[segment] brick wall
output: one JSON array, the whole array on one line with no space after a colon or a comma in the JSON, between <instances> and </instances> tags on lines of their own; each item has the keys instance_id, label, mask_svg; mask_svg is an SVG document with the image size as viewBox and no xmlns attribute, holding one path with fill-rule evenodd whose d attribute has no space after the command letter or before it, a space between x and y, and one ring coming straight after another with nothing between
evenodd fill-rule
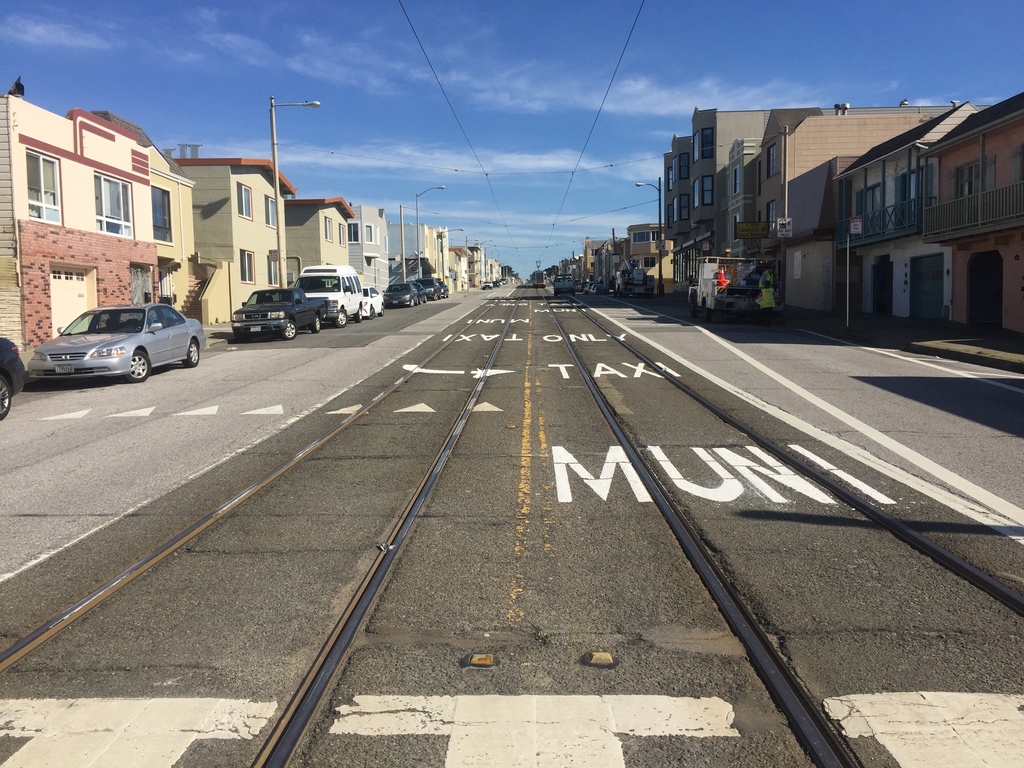
<instances>
[{"instance_id":1,"label":"brick wall","mask_svg":"<svg viewBox=\"0 0 1024 768\"><path fill-rule=\"evenodd\" d=\"M131 303L130 265L150 266L154 281L157 274L157 250L155 244L109 235L70 229L29 220L18 220L22 275L22 310L25 326L24 335L25 345L30 348L52 338L52 324L50 290L50 264L62 264L94 270L97 306L106 306ZM151 293L156 296L155 285Z\"/></svg>"}]
</instances>

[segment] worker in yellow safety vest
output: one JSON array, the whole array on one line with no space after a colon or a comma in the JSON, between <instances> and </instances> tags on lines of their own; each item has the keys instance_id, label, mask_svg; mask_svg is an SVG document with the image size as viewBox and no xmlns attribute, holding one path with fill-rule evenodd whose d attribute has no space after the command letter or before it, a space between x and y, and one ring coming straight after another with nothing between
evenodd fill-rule
<instances>
[{"instance_id":1,"label":"worker in yellow safety vest","mask_svg":"<svg viewBox=\"0 0 1024 768\"><path fill-rule=\"evenodd\" d=\"M770 326L775 303L774 296L774 279L770 267L765 266L760 275L759 282L760 296L758 302L761 312L761 324Z\"/></svg>"}]
</instances>

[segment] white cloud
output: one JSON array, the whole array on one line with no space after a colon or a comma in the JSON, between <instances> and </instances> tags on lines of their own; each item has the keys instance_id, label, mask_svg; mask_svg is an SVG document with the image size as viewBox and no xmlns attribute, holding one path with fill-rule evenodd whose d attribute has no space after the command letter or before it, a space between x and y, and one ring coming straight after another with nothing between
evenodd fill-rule
<instances>
[{"instance_id":1,"label":"white cloud","mask_svg":"<svg viewBox=\"0 0 1024 768\"><path fill-rule=\"evenodd\" d=\"M115 47L115 42L99 33L87 31L80 25L65 24L41 20L22 15L12 15L0 22L0 39L10 43L37 47L94 50L105 50Z\"/></svg>"}]
</instances>

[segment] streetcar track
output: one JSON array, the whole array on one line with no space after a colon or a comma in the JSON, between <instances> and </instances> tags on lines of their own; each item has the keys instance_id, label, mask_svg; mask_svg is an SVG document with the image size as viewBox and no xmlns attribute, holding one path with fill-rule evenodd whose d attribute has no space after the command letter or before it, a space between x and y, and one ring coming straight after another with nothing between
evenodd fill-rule
<instances>
[{"instance_id":1,"label":"streetcar track","mask_svg":"<svg viewBox=\"0 0 1024 768\"><path fill-rule=\"evenodd\" d=\"M124 587L168 557L179 551L201 534L333 439L406 383L421 368L450 347L455 340L455 336L443 342L418 364L326 432L297 451L276 467L265 474L212 511L169 539L104 583L30 632L26 634L0 652L0 674L75 623L97 607L105 603ZM491 310L490 306L485 306L477 317L483 317Z\"/></svg>"},{"instance_id":2,"label":"streetcar track","mask_svg":"<svg viewBox=\"0 0 1024 768\"><path fill-rule=\"evenodd\" d=\"M665 380L720 419L797 472L831 493L858 512L885 529L898 539L933 560L944 569L957 575L1019 615L1024 617L1024 595L1003 583L990 574L917 531L911 526L884 511L869 500L837 482L804 460L765 437L701 395L681 381L662 371ZM662 370L653 360L619 336L612 333L588 312L579 313L639 360L657 370Z\"/></svg>"},{"instance_id":3,"label":"streetcar track","mask_svg":"<svg viewBox=\"0 0 1024 768\"><path fill-rule=\"evenodd\" d=\"M861 764L790 668L788 660L779 652L733 585L708 551L697 532L666 494L663 485L623 429L601 391L577 354L555 313L550 314L576 367L612 432L639 475L645 487L671 528L686 556L734 633L746 649L748 657L774 700L788 720L795 735L815 763L822 768L843 768ZM658 366L622 340L616 339L629 351L654 368ZM604 327L584 312L578 313L606 332Z\"/></svg>"}]
</instances>

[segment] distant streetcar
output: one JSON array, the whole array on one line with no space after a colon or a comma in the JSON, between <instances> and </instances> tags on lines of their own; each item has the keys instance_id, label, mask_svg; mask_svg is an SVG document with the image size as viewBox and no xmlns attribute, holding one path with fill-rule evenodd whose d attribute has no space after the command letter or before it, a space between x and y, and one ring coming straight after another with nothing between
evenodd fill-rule
<instances>
[{"instance_id":1,"label":"distant streetcar","mask_svg":"<svg viewBox=\"0 0 1024 768\"><path fill-rule=\"evenodd\" d=\"M542 289L546 287L545 273L541 270L533 272L531 280L532 286L534 288Z\"/></svg>"}]
</instances>

